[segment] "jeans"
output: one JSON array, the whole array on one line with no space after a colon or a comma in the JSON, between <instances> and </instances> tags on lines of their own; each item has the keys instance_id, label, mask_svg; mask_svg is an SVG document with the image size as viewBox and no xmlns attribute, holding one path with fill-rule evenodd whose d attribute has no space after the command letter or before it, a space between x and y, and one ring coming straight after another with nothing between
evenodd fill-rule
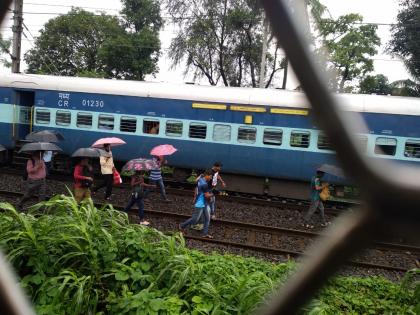
<instances>
[{"instance_id":1,"label":"jeans","mask_svg":"<svg viewBox=\"0 0 420 315\"><path fill-rule=\"evenodd\" d=\"M144 220L144 202L143 197L134 198L136 197L133 195L132 195L129 202L125 208L124 211L127 212L131 209L134 204L136 203L138 207L138 214L141 222L142 221Z\"/></svg>"},{"instance_id":2,"label":"jeans","mask_svg":"<svg viewBox=\"0 0 420 315\"><path fill-rule=\"evenodd\" d=\"M312 200L309 208L307 212L303 218L307 223L317 209L321 210L320 211L322 221L325 223L324 206L322 200Z\"/></svg>"},{"instance_id":3,"label":"jeans","mask_svg":"<svg viewBox=\"0 0 420 315\"><path fill-rule=\"evenodd\" d=\"M192 225L196 224L203 213L204 221L203 235L207 235L209 230L210 218L210 212L208 207L204 207L202 208L195 208L194 213L193 211L192 217L181 224L181 228L185 228Z\"/></svg>"},{"instance_id":4,"label":"jeans","mask_svg":"<svg viewBox=\"0 0 420 315\"><path fill-rule=\"evenodd\" d=\"M18 203L18 207L21 208L25 201L29 200L29 199L37 193L38 193L38 199L39 201L43 201L45 200L46 188L46 183L45 179L41 179L37 180L27 179L27 184L25 193Z\"/></svg>"},{"instance_id":5,"label":"jeans","mask_svg":"<svg viewBox=\"0 0 420 315\"><path fill-rule=\"evenodd\" d=\"M213 195L210 200L208 205L210 209L210 215L215 215L216 201L216 197Z\"/></svg>"},{"instance_id":6,"label":"jeans","mask_svg":"<svg viewBox=\"0 0 420 315\"><path fill-rule=\"evenodd\" d=\"M161 178L157 180L150 180L150 184L153 185L155 185L159 187L160 191L161 194L163 199L166 200L167 198L164 184L163 182L163 178Z\"/></svg>"},{"instance_id":7,"label":"jeans","mask_svg":"<svg viewBox=\"0 0 420 315\"><path fill-rule=\"evenodd\" d=\"M105 198L109 198L110 197L112 193L113 181L113 174L102 174L103 181L102 182L100 185L96 186L92 189L92 192L95 192L104 187L106 187Z\"/></svg>"}]
</instances>

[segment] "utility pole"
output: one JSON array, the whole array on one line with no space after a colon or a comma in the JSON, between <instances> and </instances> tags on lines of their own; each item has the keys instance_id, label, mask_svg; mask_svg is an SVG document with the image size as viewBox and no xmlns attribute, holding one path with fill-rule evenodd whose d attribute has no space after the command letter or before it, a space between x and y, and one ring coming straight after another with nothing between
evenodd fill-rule
<instances>
[{"instance_id":1,"label":"utility pole","mask_svg":"<svg viewBox=\"0 0 420 315\"><path fill-rule=\"evenodd\" d=\"M14 15L13 17L14 23L12 28L13 34L12 61L12 73L20 73L21 49L21 38L23 30L22 26L23 24L23 0L14 0Z\"/></svg>"},{"instance_id":2,"label":"utility pole","mask_svg":"<svg viewBox=\"0 0 420 315\"><path fill-rule=\"evenodd\" d=\"M260 72L259 88L264 88L265 78L266 59L267 55L268 35L268 21L265 15L264 13L264 20L263 43L261 59Z\"/></svg>"}]
</instances>

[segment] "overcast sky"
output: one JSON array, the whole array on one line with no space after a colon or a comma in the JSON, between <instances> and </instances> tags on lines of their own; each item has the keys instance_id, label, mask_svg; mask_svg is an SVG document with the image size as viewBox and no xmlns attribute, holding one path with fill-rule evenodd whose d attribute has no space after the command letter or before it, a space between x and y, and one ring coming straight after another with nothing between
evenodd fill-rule
<instances>
[{"instance_id":1,"label":"overcast sky","mask_svg":"<svg viewBox=\"0 0 420 315\"><path fill-rule=\"evenodd\" d=\"M120 0L24 0L24 22L30 31L24 29L25 35L22 40L23 53L32 48L34 38L45 23L50 19L57 16L58 13L65 13L71 9L71 6L81 7L89 11L95 11L102 10L109 14L117 14L121 8ZM386 24L395 23L399 8L397 0L321 0L321 2L327 6L329 11L334 18L347 13L360 13L364 18L364 22L368 22ZM391 81L408 78L408 75L401 61L385 54L384 49L386 44L390 38L390 25L378 25L378 33L382 44L379 50L378 55L374 57L375 73L384 73ZM190 78L184 78L182 68L170 70L170 62L166 57L167 49L174 34L174 30L172 25L167 23L161 32L160 36L162 43L162 55L159 61L159 67L160 71L155 78L146 78L149 80L181 83L190 80ZM1 26L0 30L4 38L12 38L11 26L13 21L9 20ZM298 84L292 75L289 81L288 88L294 89ZM0 72L10 71L10 70L2 68ZM205 80L201 84L208 84ZM26 66L23 62L23 71ZM11 19L11 14L7 19ZM281 85L280 81L277 85Z\"/></svg>"}]
</instances>

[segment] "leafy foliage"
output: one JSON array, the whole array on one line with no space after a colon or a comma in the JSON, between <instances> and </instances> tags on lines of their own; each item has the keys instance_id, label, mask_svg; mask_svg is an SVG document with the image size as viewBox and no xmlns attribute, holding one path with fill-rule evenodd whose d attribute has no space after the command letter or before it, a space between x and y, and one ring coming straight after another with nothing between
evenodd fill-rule
<instances>
[{"instance_id":1,"label":"leafy foliage","mask_svg":"<svg viewBox=\"0 0 420 315\"><path fill-rule=\"evenodd\" d=\"M322 43L327 51L327 58L331 64L332 70L336 71L338 77L333 79L331 83L334 90L344 91L346 81L347 82L361 77L373 70L373 61L369 58L377 53L376 47L380 44L380 38L376 35L377 25L359 25L363 20L362 16L355 14L340 16L337 20L329 19L322 19L319 28L319 32L322 39Z\"/></svg>"},{"instance_id":2,"label":"leafy foliage","mask_svg":"<svg viewBox=\"0 0 420 315\"><path fill-rule=\"evenodd\" d=\"M156 72L160 46L157 27L162 25L150 25L141 19L135 12L121 20L115 17L103 14L98 15L74 7L69 13L50 20L45 25L35 43L35 48L31 49L25 56L28 66L28 73L58 74L68 76L87 76L143 80L145 75ZM127 0L124 4L129 5L136 2L138 10L142 11L143 2L150 4L152 0L143 1ZM160 20L159 11L156 11L157 16L148 16L149 20L155 17ZM136 25L140 28L130 28L131 24Z\"/></svg>"},{"instance_id":3,"label":"leafy foliage","mask_svg":"<svg viewBox=\"0 0 420 315\"><path fill-rule=\"evenodd\" d=\"M360 82L359 87L360 88L359 92L363 94L370 94L387 95L391 93L391 88L387 77L382 74L377 74L379 75L372 76L368 75Z\"/></svg>"},{"instance_id":4,"label":"leafy foliage","mask_svg":"<svg viewBox=\"0 0 420 315\"><path fill-rule=\"evenodd\" d=\"M420 23L420 0L399 0L401 8L398 14L397 19L397 23L391 27L392 39L388 44L387 51L402 58L408 70L418 81L420 77L420 34L418 31L418 26Z\"/></svg>"},{"instance_id":5,"label":"leafy foliage","mask_svg":"<svg viewBox=\"0 0 420 315\"><path fill-rule=\"evenodd\" d=\"M283 282L294 268L294 264L275 264L229 255L207 255L186 249L182 236L166 236L155 230L139 225L130 225L126 214L115 210L110 206L99 209L95 208L91 201L85 201L79 206L72 197L57 196L50 200L34 207L29 214L18 213L10 204L0 204L4 211L0 213L0 245L7 253L9 259L18 272L22 286L31 297L38 314L249 314L261 304L265 295L275 289L279 282ZM415 300L413 293L416 289L409 286L403 287L380 278L337 278L304 310L311 314L361 313L414 314Z\"/></svg>"},{"instance_id":6,"label":"leafy foliage","mask_svg":"<svg viewBox=\"0 0 420 315\"><path fill-rule=\"evenodd\" d=\"M10 63L11 55L12 57L10 50L11 42L12 41L3 39L1 33L0 36L0 64L2 64L6 67L11 67L11 61ZM1 57L2 54L6 54L10 57L8 58Z\"/></svg>"}]
</instances>

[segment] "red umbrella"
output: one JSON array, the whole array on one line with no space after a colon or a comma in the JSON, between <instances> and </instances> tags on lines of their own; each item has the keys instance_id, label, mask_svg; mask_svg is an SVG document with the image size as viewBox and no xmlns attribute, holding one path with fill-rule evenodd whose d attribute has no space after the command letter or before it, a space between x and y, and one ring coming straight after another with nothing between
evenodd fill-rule
<instances>
[{"instance_id":1,"label":"red umbrella","mask_svg":"<svg viewBox=\"0 0 420 315\"><path fill-rule=\"evenodd\" d=\"M126 142L119 138L115 137L110 137L106 138L102 138L96 141L91 147L97 148L101 148L106 144L108 144L112 146L110 147L126 144Z\"/></svg>"},{"instance_id":2,"label":"red umbrella","mask_svg":"<svg viewBox=\"0 0 420 315\"><path fill-rule=\"evenodd\" d=\"M150 154L156 156L160 156L171 155L177 151L177 149L171 145L167 144L163 144L165 145L160 145L153 148L150 152Z\"/></svg>"}]
</instances>

